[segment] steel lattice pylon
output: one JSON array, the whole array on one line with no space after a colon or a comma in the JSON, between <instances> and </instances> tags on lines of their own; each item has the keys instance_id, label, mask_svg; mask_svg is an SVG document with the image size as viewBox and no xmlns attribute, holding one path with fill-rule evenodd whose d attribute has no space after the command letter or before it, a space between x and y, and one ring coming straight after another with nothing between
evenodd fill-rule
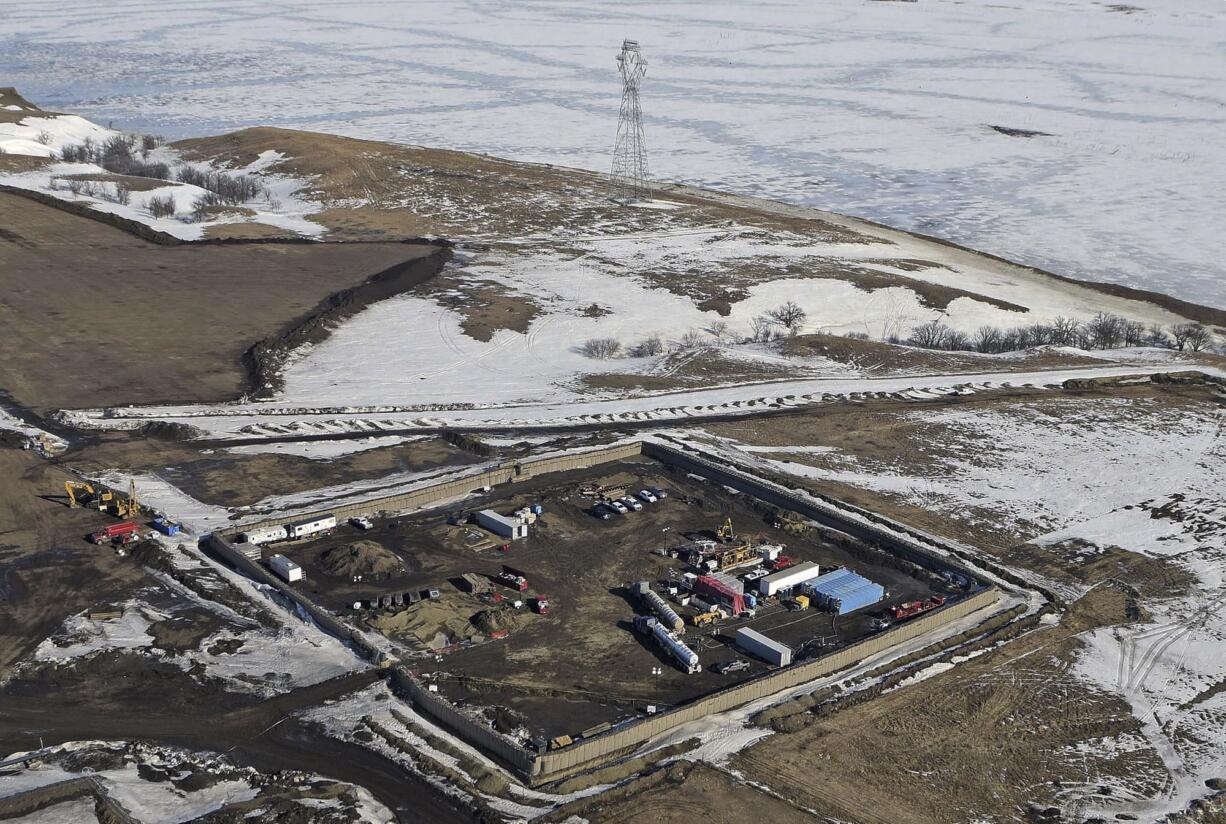
<instances>
[{"instance_id":1,"label":"steel lattice pylon","mask_svg":"<svg viewBox=\"0 0 1226 824\"><path fill-rule=\"evenodd\" d=\"M639 84L646 71L647 61L643 58L637 41L626 39L616 59L622 79L622 98L611 171L612 196L616 201L631 202L648 198L648 171L646 151L639 96Z\"/></svg>"}]
</instances>

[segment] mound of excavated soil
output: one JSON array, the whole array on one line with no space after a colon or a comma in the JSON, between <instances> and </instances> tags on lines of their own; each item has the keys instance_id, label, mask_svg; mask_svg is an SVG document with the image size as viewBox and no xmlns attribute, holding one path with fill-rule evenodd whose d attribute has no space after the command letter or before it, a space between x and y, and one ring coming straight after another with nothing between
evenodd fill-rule
<instances>
[{"instance_id":1,"label":"mound of excavated soil","mask_svg":"<svg viewBox=\"0 0 1226 824\"><path fill-rule=\"evenodd\" d=\"M351 578L357 576L367 579L392 578L406 573L405 563L394 553L377 543L366 539L349 544L332 548L321 554L319 561L321 569L327 574L339 577Z\"/></svg>"}]
</instances>

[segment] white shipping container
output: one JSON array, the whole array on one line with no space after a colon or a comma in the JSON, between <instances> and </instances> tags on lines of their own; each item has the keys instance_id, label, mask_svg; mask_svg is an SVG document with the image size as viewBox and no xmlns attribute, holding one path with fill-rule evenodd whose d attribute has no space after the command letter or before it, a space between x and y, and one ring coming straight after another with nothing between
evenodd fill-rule
<instances>
[{"instance_id":1,"label":"white shipping container","mask_svg":"<svg viewBox=\"0 0 1226 824\"><path fill-rule=\"evenodd\" d=\"M792 660L792 652L791 648L749 628L742 628L735 633L735 645L741 649L776 666L788 666Z\"/></svg>"},{"instance_id":2,"label":"white shipping container","mask_svg":"<svg viewBox=\"0 0 1226 824\"><path fill-rule=\"evenodd\" d=\"M818 564L811 562L803 562L796 565L762 578L758 582L760 594L767 597L775 595L782 591L791 589L800 584L817 577L821 573Z\"/></svg>"},{"instance_id":3,"label":"white shipping container","mask_svg":"<svg viewBox=\"0 0 1226 824\"><path fill-rule=\"evenodd\" d=\"M491 510L483 510L476 514L478 524L491 532L513 540L526 537L528 530L527 525L517 518L511 519Z\"/></svg>"},{"instance_id":4,"label":"white shipping container","mask_svg":"<svg viewBox=\"0 0 1226 824\"><path fill-rule=\"evenodd\" d=\"M269 560L269 565L273 572L286 581L291 583L302 580L304 576L301 567L291 560L281 554L275 554Z\"/></svg>"},{"instance_id":5,"label":"white shipping container","mask_svg":"<svg viewBox=\"0 0 1226 824\"><path fill-rule=\"evenodd\" d=\"M335 529L338 521L334 515L322 516L288 525L286 529L289 538L299 538L324 532Z\"/></svg>"}]
</instances>

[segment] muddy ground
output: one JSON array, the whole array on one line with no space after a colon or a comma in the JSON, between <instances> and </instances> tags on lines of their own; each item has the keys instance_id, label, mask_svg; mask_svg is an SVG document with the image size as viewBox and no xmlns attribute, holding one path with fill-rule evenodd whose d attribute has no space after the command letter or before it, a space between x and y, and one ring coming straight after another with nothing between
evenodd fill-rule
<instances>
[{"instance_id":1,"label":"muddy ground","mask_svg":"<svg viewBox=\"0 0 1226 824\"><path fill-rule=\"evenodd\" d=\"M337 291L356 286L377 273L438 251L435 246L386 243L345 245L268 243L231 246L158 246L111 226L15 195L0 192L0 287L5 295L0 307L0 385L20 404L37 409L165 402L212 402L232 399L248 388L242 354L259 341L278 335Z\"/></svg>"},{"instance_id":2,"label":"muddy ground","mask_svg":"<svg viewBox=\"0 0 1226 824\"><path fill-rule=\"evenodd\" d=\"M546 594L553 605L550 615L527 615L513 623L509 637L449 651L441 661L422 660L421 672L437 672L445 694L481 705L508 705L526 715L532 734L544 736L578 732L598 722L635 715L650 703L663 708L765 672L768 665L740 654L730 645L735 629L748 625L796 648L811 642L815 653L832 651L871 632L871 616L888 605L925 596L936 590L957 594L929 574L919 578L896 567L891 557L861 547L832 543L829 533L790 534L767 526L765 510L746 497L667 469L648 458L525 482L512 488L510 496L469 503L464 512L489 507L506 513L530 502L541 502L546 512L526 540L514 541L505 555L495 547L473 552L450 537L443 512L380 523L368 532L343 524L334 537L265 549L285 554L302 565L307 577L299 586L331 608L348 611L354 601L383 593L416 592L434 585L443 593L440 601L406 609L430 614L449 643L473 639L470 621L484 606L456 587L459 575L470 572L492 577L507 563L525 574L531 587L524 595L497 584L497 591L509 598ZM826 565L847 565L888 587L883 604L840 618L815 610L793 613L778 605L763 606L755 618L730 621L714 629L687 629L687 639L699 654L705 671L691 676L679 671L667 654L633 634L631 622L643 609L627 588L636 580L650 580L657 589L684 571L683 564L650 551L683 541L685 532L712 533L729 516L740 533L786 544L789 556ZM404 559L406 572L395 577L357 582L326 574L319 561L324 552L359 541L373 541ZM632 490L658 485L672 491L667 499L628 515L602 521L589 513L592 500L577 493L581 484L621 484ZM713 672L714 664L740 658L750 661L750 669L728 676ZM413 637L397 638L412 649L435 633L415 624Z\"/></svg>"},{"instance_id":3,"label":"muddy ground","mask_svg":"<svg viewBox=\"0 0 1226 824\"><path fill-rule=\"evenodd\" d=\"M115 520L104 514L83 509L69 510L63 497L65 480L72 477L28 451L0 448L0 675L29 652L69 616L84 609L109 606L147 581L145 570L109 550L86 542L86 535Z\"/></svg>"}]
</instances>

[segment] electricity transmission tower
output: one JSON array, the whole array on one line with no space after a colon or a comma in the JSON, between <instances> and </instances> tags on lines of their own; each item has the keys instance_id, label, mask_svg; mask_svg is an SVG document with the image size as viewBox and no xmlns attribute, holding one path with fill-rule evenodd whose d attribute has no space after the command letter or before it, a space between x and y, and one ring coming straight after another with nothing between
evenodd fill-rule
<instances>
[{"instance_id":1,"label":"electricity transmission tower","mask_svg":"<svg viewBox=\"0 0 1226 824\"><path fill-rule=\"evenodd\" d=\"M646 199L648 195L647 183L648 171L639 95L639 84L646 71L647 61L643 58L637 41L626 39L616 59L622 79L622 97L611 171L612 197L624 203Z\"/></svg>"}]
</instances>

